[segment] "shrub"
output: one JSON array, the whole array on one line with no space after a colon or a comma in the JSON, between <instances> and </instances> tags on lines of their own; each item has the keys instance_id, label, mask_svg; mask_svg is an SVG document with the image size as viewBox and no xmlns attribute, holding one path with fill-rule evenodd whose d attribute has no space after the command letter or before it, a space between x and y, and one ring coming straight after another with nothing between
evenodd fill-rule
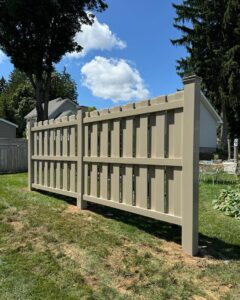
<instances>
[{"instance_id":1,"label":"shrub","mask_svg":"<svg viewBox=\"0 0 240 300\"><path fill-rule=\"evenodd\" d=\"M225 213L226 215L240 219L240 185L239 185L234 189L226 189L222 190L218 198L213 201L214 209L216 209L220 211Z\"/></svg>"}]
</instances>

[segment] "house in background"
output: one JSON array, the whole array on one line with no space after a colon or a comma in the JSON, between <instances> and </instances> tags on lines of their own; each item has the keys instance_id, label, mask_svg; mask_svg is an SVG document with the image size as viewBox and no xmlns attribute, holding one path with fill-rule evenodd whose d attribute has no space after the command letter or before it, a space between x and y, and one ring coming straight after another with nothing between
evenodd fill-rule
<instances>
[{"instance_id":1,"label":"house in background","mask_svg":"<svg viewBox=\"0 0 240 300\"><path fill-rule=\"evenodd\" d=\"M223 123L221 118L218 114L217 112L208 100L203 93L201 93L200 114L200 138L199 142L200 150L199 148L200 154L211 154L215 152L217 148L217 130L222 124Z\"/></svg>"},{"instance_id":2,"label":"house in background","mask_svg":"<svg viewBox=\"0 0 240 300\"><path fill-rule=\"evenodd\" d=\"M79 107L79 105L75 102L67 98L66 99L59 98L49 101L48 112L48 119L55 119L60 118L65 116L69 116L75 114L76 114L77 111ZM36 109L33 109L31 112L24 117L28 123L29 120L37 121L37 113Z\"/></svg>"},{"instance_id":3,"label":"house in background","mask_svg":"<svg viewBox=\"0 0 240 300\"><path fill-rule=\"evenodd\" d=\"M16 137L16 130L18 127L19 126L11 122L4 119L0 118L0 138L9 139L15 139Z\"/></svg>"}]
</instances>

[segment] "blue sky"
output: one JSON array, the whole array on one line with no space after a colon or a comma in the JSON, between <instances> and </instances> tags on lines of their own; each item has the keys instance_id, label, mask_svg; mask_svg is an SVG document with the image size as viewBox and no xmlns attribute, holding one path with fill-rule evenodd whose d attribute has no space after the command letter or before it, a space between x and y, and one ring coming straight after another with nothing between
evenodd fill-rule
<instances>
[{"instance_id":1,"label":"blue sky","mask_svg":"<svg viewBox=\"0 0 240 300\"><path fill-rule=\"evenodd\" d=\"M170 39L176 38L179 34L172 25L175 12L171 5L172 1L164 0L165 1L154 0L142 1L136 0L126 1L107 0L109 6L107 10L101 14L97 14L94 26L86 28L76 37L77 41L82 43L85 47L84 53L79 55L68 55L55 67L61 72L66 65L67 70L76 82L78 89L78 102L82 105L95 106L99 108L111 107L117 105L170 93L175 92L177 88L182 88L182 81L176 73L176 60L180 57L185 56L185 49L177 47L171 45ZM0 53L0 76L8 77L13 68L8 59ZM174 3L180 3L180 0L175 0Z\"/></svg>"}]
</instances>

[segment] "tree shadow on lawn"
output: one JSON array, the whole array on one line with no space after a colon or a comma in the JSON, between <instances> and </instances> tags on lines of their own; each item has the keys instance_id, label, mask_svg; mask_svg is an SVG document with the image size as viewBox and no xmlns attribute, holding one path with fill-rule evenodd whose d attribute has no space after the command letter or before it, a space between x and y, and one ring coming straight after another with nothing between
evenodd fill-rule
<instances>
[{"instance_id":1,"label":"tree shadow on lawn","mask_svg":"<svg viewBox=\"0 0 240 300\"><path fill-rule=\"evenodd\" d=\"M171 224L146 217L107 207L95 204L89 203L88 205L88 209L93 212L101 215L107 218L113 219L135 227L146 232L147 233L164 240L174 242L181 245L181 227L175 224ZM240 245L234 245L223 241L215 237L212 237L199 233L199 257L210 257L221 260L240 260Z\"/></svg>"},{"instance_id":2,"label":"tree shadow on lawn","mask_svg":"<svg viewBox=\"0 0 240 300\"><path fill-rule=\"evenodd\" d=\"M147 233L164 240L177 243L177 244L181 245L181 227L177 225L164 222L153 219L139 215L100 205L93 203L88 203L87 209L93 212L103 216L110 219L116 220L135 227L146 232ZM236 245L224 242L216 237L212 237L199 233L199 257L210 257L221 260L240 260L240 245ZM37 191L43 194L50 196L57 197L71 205L76 205L76 199L61 195L58 195L47 192L41 191Z\"/></svg>"}]
</instances>

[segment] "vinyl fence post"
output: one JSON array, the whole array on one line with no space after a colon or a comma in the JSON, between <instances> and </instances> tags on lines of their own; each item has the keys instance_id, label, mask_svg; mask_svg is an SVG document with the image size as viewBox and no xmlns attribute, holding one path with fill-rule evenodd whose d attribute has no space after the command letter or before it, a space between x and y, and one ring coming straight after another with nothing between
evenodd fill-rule
<instances>
[{"instance_id":1,"label":"vinyl fence post","mask_svg":"<svg viewBox=\"0 0 240 300\"><path fill-rule=\"evenodd\" d=\"M183 194L182 213L182 248L187 254L194 255L198 254L198 226L199 186L199 142L200 105L201 93L201 78L195 75L183 78L184 88L184 110L183 133L183 175L182 190Z\"/></svg>"},{"instance_id":2,"label":"vinyl fence post","mask_svg":"<svg viewBox=\"0 0 240 300\"><path fill-rule=\"evenodd\" d=\"M77 117L78 122L77 131L77 153L78 157L77 166L77 194L78 192L77 201L77 206L81 209L85 209L87 206L87 202L82 199L83 193L84 180L83 175L83 153L84 141L83 122L83 112L82 110L78 110Z\"/></svg>"},{"instance_id":3,"label":"vinyl fence post","mask_svg":"<svg viewBox=\"0 0 240 300\"><path fill-rule=\"evenodd\" d=\"M32 144L34 143L33 134L31 129L32 129L34 123L31 119L27 124L27 129L28 147L28 190L30 191L32 190L33 176L33 164L32 160L33 150L34 145Z\"/></svg>"}]
</instances>

